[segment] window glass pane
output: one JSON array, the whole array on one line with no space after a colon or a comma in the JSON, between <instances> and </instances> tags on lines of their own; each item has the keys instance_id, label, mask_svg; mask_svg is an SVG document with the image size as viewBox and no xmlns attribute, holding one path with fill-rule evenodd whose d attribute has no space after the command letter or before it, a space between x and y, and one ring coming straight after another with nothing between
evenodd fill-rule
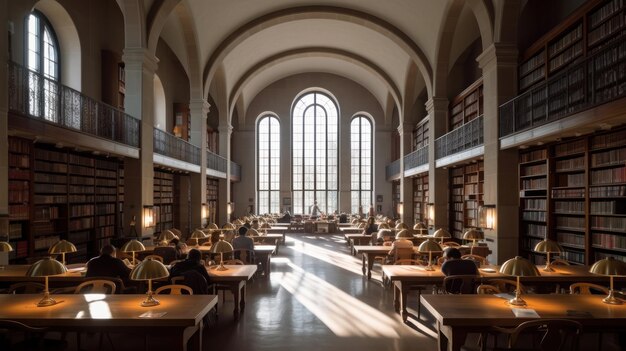
<instances>
[{"instance_id":1,"label":"window glass pane","mask_svg":"<svg viewBox=\"0 0 626 351\"><path fill-rule=\"evenodd\" d=\"M280 154L280 124L277 118L270 116L265 116L259 120L257 128L257 154L258 158L257 162L258 180L257 187L259 191L258 200L258 213L275 213L280 211L278 199L280 182ZM271 189L273 191L266 191Z\"/></svg>"}]
</instances>

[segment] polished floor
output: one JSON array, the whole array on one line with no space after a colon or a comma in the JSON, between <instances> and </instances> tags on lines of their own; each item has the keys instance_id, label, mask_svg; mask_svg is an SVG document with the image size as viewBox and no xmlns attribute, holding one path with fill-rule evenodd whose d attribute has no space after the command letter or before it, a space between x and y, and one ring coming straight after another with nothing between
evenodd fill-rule
<instances>
[{"instance_id":1,"label":"polished floor","mask_svg":"<svg viewBox=\"0 0 626 351\"><path fill-rule=\"evenodd\" d=\"M204 350L239 350L270 351L295 350L299 351L380 350L436 350L436 335L431 321L427 320L418 323L414 315L406 325L393 309L393 293L391 289L383 289L380 277L380 268L376 268L371 281L362 275L360 257L351 256L342 235L298 235L288 236L286 246L281 246L279 255L272 257L270 279L257 278L248 285L247 303L240 322L235 322L232 315L233 303L232 295L227 294L225 304L220 296L219 318L217 322L205 330ZM418 300L414 295L413 308Z\"/></svg>"}]
</instances>

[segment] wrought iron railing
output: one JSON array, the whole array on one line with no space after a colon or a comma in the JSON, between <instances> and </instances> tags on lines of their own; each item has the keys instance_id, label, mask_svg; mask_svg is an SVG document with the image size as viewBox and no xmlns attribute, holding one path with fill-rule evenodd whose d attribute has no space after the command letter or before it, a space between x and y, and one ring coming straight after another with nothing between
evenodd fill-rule
<instances>
[{"instance_id":1,"label":"wrought iron railing","mask_svg":"<svg viewBox=\"0 0 626 351\"><path fill-rule=\"evenodd\" d=\"M483 122L484 119L482 115L436 139L435 143L437 159L452 155L461 152L483 145L484 141Z\"/></svg>"},{"instance_id":2,"label":"wrought iron railing","mask_svg":"<svg viewBox=\"0 0 626 351\"><path fill-rule=\"evenodd\" d=\"M241 177L241 166L238 164L232 161L230 161L231 169L230 167L231 175L231 180L236 181L240 181Z\"/></svg>"},{"instance_id":3,"label":"wrought iron railing","mask_svg":"<svg viewBox=\"0 0 626 351\"><path fill-rule=\"evenodd\" d=\"M428 159L429 145L426 145L412 152L404 157L404 169L407 170L421 166L428 163Z\"/></svg>"},{"instance_id":4,"label":"wrought iron railing","mask_svg":"<svg viewBox=\"0 0 626 351\"><path fill-rule=\"evenodd\" d=\"M216 154L209 150L206 151L207 155L207 168L217 171L225 173L227 172L227 162L226 158L223 157L217 154Z\"/></svg>"},{"instance_id":5,"label":"wrought iron railing","mask_svg":"<svg viewBox=\"0 0 626 351\"><path fill-rule=\"evenodd\" d=\"M562 72L552 77L545 82L505 103L499 107L500 131L500 138L559 120L573 114L616 99L626 95L626 40L622 38L613 44L575 64L568 67Z\"/></svg>"},{"instance_id":6,"label":"wrought iron railing","mask_svg":"<svg viewBox=\"0 0 626 351\"><path fill-rule=\"evenodd\" d=\"M153 145L155 153L193 164L200 165L200 148L173 135L157 128L154 128L154 141Z\"/></svg>"},{"instance_id":7,"label":"wrought iron railing","mask_svg":"<svg viewBox=\"0 0 626 351\"><path fill-rule=\"evenodd\" d=\"M120 143L135 147L139 147L140 127L140 121L121 110L91 98L73 89L59 83L14 62L8 62L8 74L9 110L14 113L37 119Z\"/></svg>"},{"instance_id":8,"label":"wrought iron railing","mask_svg":"<svg viewBox=\"0 0 626 351\"><path fill-rule=\"evenodd\" d=\"M396 179L400 177L400 159L398 159L386 166L386 178L388 181L391 180Z\"/></svg>"}]
</instances>

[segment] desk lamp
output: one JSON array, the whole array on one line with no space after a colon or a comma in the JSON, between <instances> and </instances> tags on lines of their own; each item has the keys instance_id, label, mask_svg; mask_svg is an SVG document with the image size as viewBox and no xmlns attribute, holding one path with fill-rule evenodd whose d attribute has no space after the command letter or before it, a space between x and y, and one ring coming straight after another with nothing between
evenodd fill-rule
<instances>
[{"instance_id":1,"label":"desk lamp","mask_svg":"<svg viewBox=\"0 0 626 351\"><path fill-rule=\"evenodd\" d=\"M398 230L409 229L409 228L405 223L401 222L400 222L395 225L395 230L400 231Z\"/></svg>"},{"instance_id":2,"label":"desk lamp","mask_svg":"<svg viewBox=\"0 0 626 351\"><path fill-rule=\"evenodd\" d=\"M51 306L56 304L57 302L50 296L48 286L48 277L50 276L62 274L67 272L67 268L60 262L50 257L46 257L34 263L27 271L26 276L31 277L44 277L45 282L44 297L39 301L37 305L38 307Z\"/></svg>"},{"instance_id":3,"label":"desk lamp","mask_svg":"<svg viewBox=\"0 0 626 351\"><path fill-rule=\"evenodd\" d=\"M152 284L151 285L152 279L161 279L169 276L169 270L160 262L151 258L147 258L134 268L130 273L130 279L134 280L143 281L148 280L148 290L146 299L141 304L141 306L146 307L159 305L159 301L153 297Z\"/></svg>"},{"instance_id":4,"label":"desk lamp","mask_svg":"<svg viewBox=\"0 0 626 351\"><path fill-rule=\"evenodd\" d=\"M215 270L222 271L228 270L228 268L224 266L223 261L223 254L228 252L232 252L233 248L231 244L223 240L223 235L220 235L220 240L216 243L215 243L211 249L212 252L216 253L220 253L220 266Z\"/></svg>"},{"instance_id":5,"label":"desk lamp","mask_svg":"<svg viewBox=\"0 0 626 351\"><path fill-rule=\"evenodd\" d=\"M77 250L74 244L65 240L60 240L52 246L49 249L48 253L51 254L61 254L62 256L62 264L65 265L66 263L65 258L65 254L68 253L72 253L77 251Z\"/></svg>"},{"instance_id":6,"label":"desk lamp","mask_svg":"<svg viewBox=\"0 0 626 351\"><path fill-rule=\"evenodd\" d=\"M157 239L157 241L165 246L167 246L170 241L174 239L179 239L178 236L171 231L169 230L163 230L159 235Z\"/></svg>"},{"instance_id":7,"label":"desk lamp","mask_svg":"<svg viewBox=\"0 0 626 351\"><path fill-rule=\"evenodd\" d=\"M192 234L190 238L193 239L195 239L196 244L196 248L200 247L199 246L199 240L207 238L207 236L203 231L199 230L195 230Z\"/></svg>"},{"instance_id":8,"label":"desk lamp","mask_svg":"<svg viewBox=\"0 0 626 351\"><path fill-rule=\"evenodd\" d=\"M441 239L441 243L442 245L445 239L449 239L451 238L451 234L446 230L442 228L438 228L433 234L433 238L437 238Z\"/></svg>"},{"instance_id":9,"label":"desk lamp","mask_svg":"<svg viewBox=\"0 0 626 351\"><path fill-rule=\"evenodd\" d=\"M121 249L121 251L126 253L131 252L132 254L132 264L135 265L136 263L135 256L135 252L138 252L145 251L145 246L139 241L135 239L132 239L124 244Z\"/></svg>"},{"instance_id":10,"label":"desk lamp","mask_svg":"<svg viewBox=\"0 0 626 351\"><path fill-rule=\"evenodd\" d=\"M554 270L551 266L550 255L552 253L561 253L563 250L561 246L556 242L549 239L545 239L536 244L533 251L540 253L546 253L547 255L546 263L545 267L542 271L549 272L554 272Z\"/></svg>"},{"instance_id":11,"label":"desk lamp","mask_svg":"<svg viewBox=\"0 0 626 351\"><path fill-rule=\"evenodd\" d=\"M516 257L508 260L502 264L499 271L500 273L511 276L516 276L517 281L516 294L514 298L508 301L509 304L515 306L525 306L526 302L521 298L520 279L521 276L540 276L539 272L535 265L528 260L517 255Z\"/></svg>"},{"instance_id":12,"label":"desk lamp","mask_svg":"<svg viewBox=\"0 0 626 351\"><path fill-rule=\"evenodd\" d=\"M626 263L623 262L612 257L608 257L600 260L593 264L593 265L590 269L591 273L603 275L608 275L610 278L610 286L609 295L602 300L605 304L623 304L623 301L619 299L614 296L614 292L613 277L626 275Z\"/></svg>"},{"instance_id":13,"label":"desk lamp","mask_svg":"<svg viewBox=\"0 0 626 351\"><path fill-rule=\"evenodd\" d=\"M433 271L434 269L432 265L432 252L440 252L442 251L442 247L431 238L428 238L427 240L423 242L419 245L418 250L420 252L428 252L429 255L428 264L425 270L429 271Z\"/></svg>"},{"instance_id":14,"label":"desk lamp","mask_svg":"<svg viewBox=\"0 0 626 351\"><path fill-rule=\"evenodd\" d=\"M2 241L1 243L0 241L0 252L12 252L13 250L12 245L11 247L10 243Z\"/></svg>"},{"instance_id":15,"label":"desk lamp","mask_svg":"<svg viewBox=\"0 0 626 351\"><path fill-rule=\"evenodd\" d=\"M428 229L425 225L425 224L421 222L418 222L414 225L413 230L419 235L428 235Z\"/></svg>"},{"instance_id":16,"label":"desk lamp","mask_svg":"<svg viewBox=\"0 0 626 351\"><path fill-rule=\"evenodd\" d=\"M472 240L472 245L470 250L470 254L473 254L473 249L475 245L476 247L476 241L484 239L484 233L474 228L469 228L463 235L463 239L466 240Z\"/></svg>"}]
</instances>

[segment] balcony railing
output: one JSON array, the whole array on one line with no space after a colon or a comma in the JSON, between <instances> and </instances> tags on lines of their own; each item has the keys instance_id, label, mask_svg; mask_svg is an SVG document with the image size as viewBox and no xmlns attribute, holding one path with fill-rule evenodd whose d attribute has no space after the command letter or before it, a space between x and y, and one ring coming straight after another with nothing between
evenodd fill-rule
<instances>
[{"instance_id":1,"label":"balcony railing","mask_svg":"<svg viewBox=\"0 0 626 351\"><path fill-rule=\"evenodd\" d=\"M223 157L208 150L207 151L207 168L220 172L226 173L227 171L227 160Z\"/></svg>"},{"instance_id":2,"label":"balcony railing","mask_svg":"<svg viewBox=\"0 0 626 351\"><path fill-rule=\"evenodd\" d=\"M140 121L121 110L86 96L79 92L13 62L9 62L8 67L9 80L8 80L9 110L14 113L37 119L134 147L139 147Z\"/></svg>"},{"instance_id":3,"label":"balcony railing","mask_svg":"<svg viewBox=\"0 0 626 351\"><path fill-rule=\"evenodd\" d=\"M162 155L193 164L200 165L200 149L196 146L173 135L154 127L154 153Z\"/></svg>"},{"instance_id":4,"label":"balcony railing","mask_svg":"<svg viewBox=\"0 0 626 351\"><path fill-rule=\"evenodd\" d=\"M412 152L404 157L404 166L405 170L407 170L421 166L428 163L428 159L429 145L426 145Z\"/></svg>"},{"instance_id":5,"label":"balcony railing","mask_svg":"<svg viewBox=\"0 0 626 351\"><path fill-rule=\"evenodd\" d=\"M483 145L484 141L483 134L483 116L481 115L458 128L436 139L435 143L436 149L436 158L438 159L458 153Z\"/></svg>"},{"instance_id":6,"label":"balcony railing","mask_svg":"<svg viewBox=\"0 0 626 351\"><path fill-rule=\"evenodd\" d=\"M386 179L387 181L396 179L400 178L400 159L398 159L386 166Z\"/></svg>"},{"instance_id":7,"label":"balcony railing","mask_svg":"<svg viewBox=\"0 0 626 351\"><path fill-rule=\"evenodd\" d=\"M569 67L562 72L552 77L542 84L520 95L500 106L500 137L504 137L562 119L568 116L621 97L626 96L626 40L622 39L604 49Z\"/></svg>"},{"instance_id":8,"label":"balcony railing","mask_svg":"<svg viewBox=\"0 0 626 351\"><path fill-rule=\"evenodd\" d=\"M241 166L238 164L232 161L230 161L231 169L231 180L236 181L240 181L241 177Z\"/></svg>"}]
</instances>

